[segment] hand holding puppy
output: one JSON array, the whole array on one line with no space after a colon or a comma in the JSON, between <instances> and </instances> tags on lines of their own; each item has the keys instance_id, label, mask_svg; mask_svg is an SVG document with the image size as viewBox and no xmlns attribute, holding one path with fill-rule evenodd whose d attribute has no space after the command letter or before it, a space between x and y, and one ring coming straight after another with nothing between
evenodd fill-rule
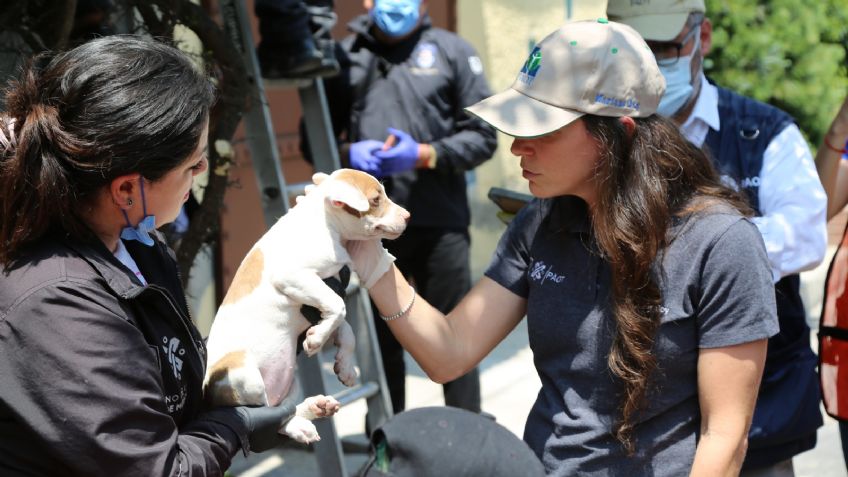
<instances>
[{"instance_id":1,"label":"hand holding puppy","mask_svg":"<svg viewBox=\"0 0 848 477\"><path fill-rule=\"evenodd\" d=\"M383 247L381 240L363 240L361 241L349 241L346 245L346 249L351 257L353 269L359 277L361 285L369 290L384 275L390 270L396 258Z\"/></svg>"}]
</instances>

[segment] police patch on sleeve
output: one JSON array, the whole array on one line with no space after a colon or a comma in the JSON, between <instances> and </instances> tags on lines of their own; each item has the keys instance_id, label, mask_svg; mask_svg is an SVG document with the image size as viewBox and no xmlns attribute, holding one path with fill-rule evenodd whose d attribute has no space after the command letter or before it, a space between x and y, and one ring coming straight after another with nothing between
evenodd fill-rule
<instances>
[{"instance_id":1,"label":"police patch on sleeve","mask_svg":"<svg viewBox=\"0 0 848 477\"><path fill-rule=\"evenodd\" d=\"M481 59L477 56L469 56L468 61L469 67L472 73L476 75L479 75L483 73L483 67Z\"/></svg>"}]
</instances>

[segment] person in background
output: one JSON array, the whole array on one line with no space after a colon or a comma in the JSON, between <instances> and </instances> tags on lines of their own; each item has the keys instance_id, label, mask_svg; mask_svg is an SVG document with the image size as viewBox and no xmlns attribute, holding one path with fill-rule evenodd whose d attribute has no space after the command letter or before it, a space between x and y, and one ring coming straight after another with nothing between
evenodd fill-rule
<instances>
[{"instance_id":1,"label":"person in background","mask_svg":"<svg viewBox=\"0 0 848 477\"><path fill-rule=\"evenodd\" d=\"M136 36L108 36L90 41L50 59L36 59L8 89L4 114L0 118L0 475L91 476L222 476L235 453L270 449L282 441L277 431L294 413L293 406L205 409L202 396L206 347L190 316L173 254L155 229L174 220L188 197L194 177L206 169L209 111L215 95L212 83L177 48Z\"/></svg>"},{"instance_id":2,"label":"person in background","mask_svg":"<svg viewBox=\"0 0 848 477\"><path fill-rule=\"evenodd\" d=\"M848 342L845 338L848 331L848 297L845 293L848 276L848 227L843 234L841 243L832 259L824 289L824 296L819 333L820 375L823 400L826 410L830 415L839 420L839 428L844 460L848 468L848 368L845 363L848 362ZM838 111L818 149L815 160L820 179L828 198L828 207L827 218L831 219L843 210L848 202L848 127L848 95Z\"/></svg>"},{"instance_id":3,"label":"person in background","mask_svg":"<svg viewBox=\"0 0 848 477\"><path fill-rule=\"evenodd\" d=\"M469 237L470 212L467 195L466 173L492 157L496 147L495 130L479 120L466 115L462 109L490 94L479 57L468 43L454 34L431 25L426 3L416 0L365 0L364 5L368 13L354 19L349 25L352 34L340 42L341 74L324 82L334 130L339 141L343 166L361 170L381 178L390 198L411 212L411 219L403 237L386 243L403 273L414 280L422 296L444 313L452 309L470 288ZM376 319L377 333L393 407L396 414L405 408L405 367L402 348L382 321ZM474 367L444 386L445 404L476 412L481 411L479 371ZM304 155L309 161L308 141L301 139Z\"/></svg>"},{"instance_id":4,"label":"person in background","mask_svg":"<svg viewBox=\"0 0 848 477\"><path fill-rule=\"evenodd\" d=\"M810 333L800 292L799 272L813 268L824 259L827 241L825 213L826 199L805 139L791 117L785 112L711 83L704 75L703 62L712 45L712 24L706 16L703 0L653 0L649 2L632 2L628 0L609 0L607 11L610 19L630 25L641 34L653 52L668 86L657 111L674 121L692 143L707 150L725 181L744 192L757 215L754 219L768 250L776 292L780 333L769 340L768 356L749 439L749 447L742 476L793 476L792 457L815 446L817 428L823 424L819 403L820 392L816 372L817 359L810 345Z\"/></svg>"},{"instance_id":5,"label":"person in background","mask_svg":"<svg viewBox=\"0 0 848 477\"><path fill-rule=\"evenodd\" d=\"M347 245L355 269L392 332L434 381L447 382L479 364L526 316L529 340L542 386L525 425L524 438L551 476L729 476L738 474L745 453L748 430L766 355L767 338L778 332L772 276L765 248L742 195L722 184L707 155L684 138L674 123L655 113L666 84L647 45L631 27L602 20L566 23L536 45L510 89L470 106L467 110L514 138L511 148L535 197L510 223L484 276L446 316L418 295L380 241L351 241Z\"/></svg>"},{"instance_id":6,"label":"person in background","mask_svg":"<svg viewBox=\"0 0 848 477\"><path fill-rule=\"evenodd\" d=\"M336 46L330 35L330 31L336 22L333 0L255 0L254 9L258 22L260 42L256 50L257 58L263 78L274 80L288 80L309 79L333 76L339 72L339 65L334 53Z\"/></svg>"}]
</instances>

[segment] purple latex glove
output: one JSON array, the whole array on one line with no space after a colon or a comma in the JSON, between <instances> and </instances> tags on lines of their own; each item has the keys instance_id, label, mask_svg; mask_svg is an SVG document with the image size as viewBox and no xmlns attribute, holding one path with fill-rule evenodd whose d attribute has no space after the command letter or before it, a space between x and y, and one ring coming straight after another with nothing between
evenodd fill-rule
<instances>
[{"instance_id":1,"label":"purple latex glove","mask_svg":"<svg viewBox=\"0 0 848 477\"><path fill-rule=\"evenodd\" d=\"M396 138L395 145L387 150L381 150L374 153L374 156L381 160L380 165L380 173L384 176L407 171L414 169L418 160L418 153L419 145L410 135L403 131L389 127L388 133Z\"/></svg>"},{"instance_id":2,"label":"purple latex glove","mask_svg":"<svg viewBox=\"0 0 848 477\"><path fill-rule=\"evenodd\" d=\"M380 175L382 159L375 157L374 153L383 147L383 142L376 140L363 140L351 144L349 151L349 161L352 168L374 175Z\"/></svg>"}]
</instances>

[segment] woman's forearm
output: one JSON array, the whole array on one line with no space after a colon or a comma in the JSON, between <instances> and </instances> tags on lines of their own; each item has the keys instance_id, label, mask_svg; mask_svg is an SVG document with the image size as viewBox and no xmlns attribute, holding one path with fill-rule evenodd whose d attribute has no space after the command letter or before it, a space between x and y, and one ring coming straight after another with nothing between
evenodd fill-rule
<instances>
[{"instance_id":1,"label":"woman's forearm","mask_svg":"<svg viewBox=\"0 0 848 477\"><path fill-rule=\"evenodd\" d=\"M432 380L438 382L448 382L462 375L475 365L465 362L460 344L449 320L441 313L419 296L413 297L414 292L399 270L393 266L370 290L371 297L382 316L392 316L404 310L412 303L412 307L400 317L387 322L392 332L406 351L407 350Z\"/></svg>"},{"instance_id":2,"label":"woman's forearm","mask_svg":"<svg viewBox=\"0 0 848 477\"><path fill-rule=\"evenodd\" d=\"M393 266L370 289L371 296L382 316L401 315L388 321L389 328L401 344L413 357L432 380L441 383L452 381L472 369L508 335L523 318L526 312L526 301L488 277L483 277L447 316L428 304L423 298L416 296L413 302L413 291L399 270Z\"/></svg>"},{"instance_id":3,"label":"woman's forearm","mask_svg":"<svg viewBox=\"0 0 848 477\"><path fill-rule=\"evenodd\" d=\"M745 432L730 432L712 431L708 429L702 432L696 451L695 458L690 477L738 477L747 448L747 437Z\"/></svg>"}]
</instances>

